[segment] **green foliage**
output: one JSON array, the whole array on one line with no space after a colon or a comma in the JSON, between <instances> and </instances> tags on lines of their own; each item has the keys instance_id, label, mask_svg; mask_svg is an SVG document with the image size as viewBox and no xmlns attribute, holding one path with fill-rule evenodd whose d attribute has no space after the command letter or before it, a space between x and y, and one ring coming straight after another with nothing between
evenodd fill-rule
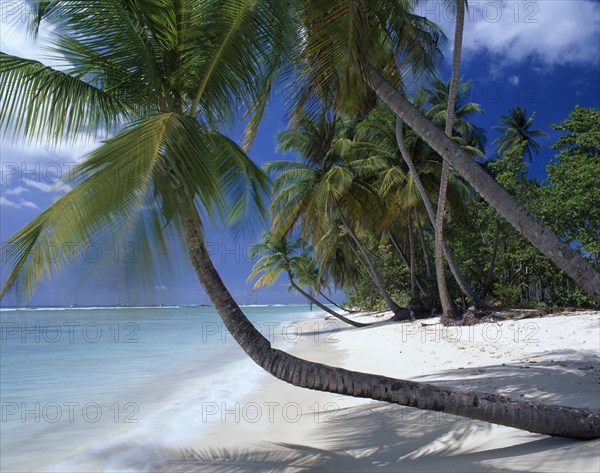
<instances>
[{"instance_id":1,"label":"green foliage","mask_svg":"<svg viewBox=\"0 0 600 473\"><path fill-rule=\"evenodd\" d=\"M586 308L598 308L598 306L595 302L584 290L579 287L572 288L567 284L553 287L548 296L548 304L551 306L567 307Z\"/></svg>"},{"instance_id":2,"label":"green foliage","mask_svg":"<svg viewBox=\"0 0 600 473\"><path fill-rule=\"evenodd\" d=\"M598 265L600 260L600 110L576 107L568 119L557 125L553 125L554 129L569 132L562 136L552 148L560 150L553 161L547 166L548 176L541 201L541 214L548 225L570 243L577 244L580 251Z\"/></svg>"},{"instance_id":3,"label":"green foliage","mask_svg":"<svg viewBox=\"0 0 600 473\"><path fill-rule=\"evenodd\" d=\"M497 145L498 156L521 143L525 143L525 147L523 151L523 156L527 156L528 160L532 161L533 152L540 153L542 148L534 138L548 136L546 133L540 130L533 130L531 129L535 116L535 112L527 118L527 109L522 109L519 105L508 110L508 114L500 117L500 121L502 125L492 127L504 133L501 137L495 139L493 143Z\"/></svg>"},{"instance_id":4,"label":"green foliage","mask_svg":"<svg viewBox=\"0 0 600 473\"><path fill-rule=\"evenodd\" d=\"M28 296L42 278L60 270L66 261L53 258L48 247L113 239L126 235L148 251L141 260L148 265L159 261L150 250L162 249L166 255L165 235L180 236L182 216L195 212L226 224L247 224L252 228L264 223L263 199L269 182L239 146L216 129L241 111L250 117L249 125L256 124L269 97L271 79L293 45L294 22L286 5L277 0L260 2L193 0L182 2L159 0L120 1L98 0L91 9L88 1L33 0L36 15L31 30L36 31L40 21L49 22L51 52L62 66L60 70L26 59L0 53L0 127L17 138L53 143L75 138L78 133L93 137L107 132L109 137L82 161L72 177L72 189L7 241L7 280L0 293L2 297L19 277ZM149 268L138 265L143 274Z\"/></svg>"},{"instance_id":5,"label":"green foliage","mask_svg":"<svg viewBox=\"0 0 600 473\"><path fill-rule=\"evenodd\" d=\"M494 293L496 297L499 304L503 306L513 306L520 300L522 292L523 287L526 285L522 282L516 285L498 283L494 284Z\"/></svg>"},{"instance_id":6,"label":"green foliage","mask_svg":"<svg viewBox=\"0 0 600 473\"><path fill-rule=\"evenodd\" d=\"M410 279L408 268L400 262L397 253L388 245L380 245L376 250L375 257L376 267L383 280L387 290L393 300L402 306L408 306L410 298L410 290L409 283ZM377 290L367 272L363 269L355 282L355 286L348 294L346 305L350 307L356 307L365 310L382 310L388 308L385 302ZM361 265L357 260L356 265Z\"/></svg>"},{"instance_id":7,"label":"green foliage","mask_svg":"<svg viewBox=\"0 0 600 473\"><path fill-rule=\"evenodd\" d=\"M568 131L551 148L560 150L548 167L548 178L542 185L527 177L527 165L523 159L527 145L525 140L506 150L502 157L485 165L489 171L502 186L567 242L574 246L595 265L599 267L600 241L600 173L600 114L598 110L576 107L568 119L558 125L553 125L553 129ZM577 287L544 256L505 221L484 201L476 197L467 204L467 215L459 222L451 222L447 228L447 235L461 268L480 294L486 294L501 305L541 301L553 306L594 307L593 301L583 290ZM494 259L493 254L494 242L498 248Z\"/></svg>"}]
</instances>

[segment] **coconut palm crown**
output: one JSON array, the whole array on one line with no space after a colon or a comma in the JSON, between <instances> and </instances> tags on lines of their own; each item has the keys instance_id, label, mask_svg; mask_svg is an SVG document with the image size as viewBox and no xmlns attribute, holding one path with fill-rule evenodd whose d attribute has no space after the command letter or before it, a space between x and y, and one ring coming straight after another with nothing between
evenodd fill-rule
<instances>
[{"instance_id":1,"label":"coconut palm crown","mask_svg":"<svg viewBox=\"0 0 600 473\"><path fill-rule=\"evenodd\" d=\"M100 0L91 9L87 1L33 1L37 14L34 30L43 20L51 24L51 57L62 65L54 69L36 61L0 53L0 125L6 132L37 143L68 142L81 135L94 139L108 134L108 139L86 156L66 181L74 188L28 224L8 241L6 254L12 270L0 294L6 293L20 272L30 295L40 277L61 267L66 261L55 261L47 248L75 241L80 243L101 242L140 230L144 240L164 241L162 234L169 228L178 227L182 205L195 207L205 219L224 222L260 224L264 210L261 202L269 181L236 143L218 130L239 112L248 115L247 142L251 141L268 98L270 87L279 67L282 51L289 50L289 14L278 1L253 2L182 0Z\"/></svg>"}]
</instances>

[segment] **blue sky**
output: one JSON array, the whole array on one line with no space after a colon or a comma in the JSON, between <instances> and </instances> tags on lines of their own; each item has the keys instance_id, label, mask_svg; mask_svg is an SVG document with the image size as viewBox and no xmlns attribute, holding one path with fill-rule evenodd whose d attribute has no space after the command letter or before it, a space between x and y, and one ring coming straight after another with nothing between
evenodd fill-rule
<instances>
[{"instance_id":1,"label":"blue sky","mask_svg":"<svg viewBox=\"0 0 600 473\"><path fill-rule=\"evenodd\" d=\"M545 179L545 168L553 154L549 147L558 138L549 125L564 120L575 105L600 108L600 2L596 0L561 0L517 1L471 0L466 22L461 76L474 83L472 100L481 104L486 114L474 120L487 131L489 156L493 154L491 143L498 133L490 129L510 107L519 104L530 112L537 112L535 126L549 133L549 138L540 140L543 150L530 166L530 175L540 180ZM76 248L85 256L65 272L42 285L30 303L34 305L73 304L88 305L122 303L209 303L186 260L180 257L172 276L162 272L159 279L142 291L128 273L137 266L136 249L125 240L110 247ZM3 138L0 147L0 239L4 241L66 191L56 185L57 178L66 173L95 144L81 141L72 146L56 149L45 146L25 147L22 143ZM245 283L252 266L246 252L253 239L246 237L235 240L222 229L212 229L209 235L209 247L216 265L227 285L240 303L303 303L303 299L288 292L286 282L282 279L273 287L250 294L251 285ZM0 51L35 58L52 65L44 56L44 52L24 36L24 29L14 28L31 14L23 2L0 0ZM275 152L275 134L285 128L284 108L277 97L269 109L250 155L258 164L280 158ZM439 0L427 0L417 11L441 25L449 37L446 57L450 56L454 24L452 16ZM447 79L450 72L447 60L442 66L442 78ZM8 298L3 304L14 304L14 298ZM232 138L239 138L237 131L232 131Z\"/></svg>"}]
</instances>

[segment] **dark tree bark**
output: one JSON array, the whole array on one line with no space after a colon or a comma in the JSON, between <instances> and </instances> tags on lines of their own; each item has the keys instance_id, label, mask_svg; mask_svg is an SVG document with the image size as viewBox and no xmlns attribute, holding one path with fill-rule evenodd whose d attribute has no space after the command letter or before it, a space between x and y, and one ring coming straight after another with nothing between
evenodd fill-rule
<instances>
[{"instance_id":1,"label":"dark tree bark","mask_svg":"<svg viewBox=\"0 0 600 473\"><path fill-rule=\"evenodd\" d=\"M225 287L206 250L197 213L193 208L182 215L183 228L193 268L206 292L232 336L252 360L266 371L281 380L303 388L378 400L416 408L439 411L543 434L585 439L600 438L600 411L588 409L546 405L538 403L511 399L500 395L439 387L434 385L357 372L304 360L272 347L269 341L253 326Z\"/></svg>"},{"instance_id":2,"label":"dark tree bark","mask_svg":"<svg viewBox=\"0 0 600 473\"><path fill-rule=\"evenodd\" d=\"M600 273L587 262L584 258L562 241L514 198L474 161L451 139L441 131L381 76L379 72L372 68L367 81L383 102L438 153L450 163L453 167L470 185L518 231L588 293L596 302L600 303Z\"/></svg>"},{"instance_id":3,"label":"dark tree bark","mask_svg":"<svg viewBox=\"0 0 600 473\"><path fill-rule=\"evenodd\" d=\"M388 230L388 237L392 243L392 245L401 258L404 264L410 269L410 263L407 257L404 252L400 247L397 241L392 234ZM428 293L420 278L416 274L416 278L415 282L420 291L422 292L423 296L427 297Z\"/></svg>"},{"instance_id":4,"label":"dark tree bark","mask_svg":"<svg viewBox=\"0 0 600 473\"><path fill-rule=\"evenodd\" d=\"M412 220L412 216L409 214L408 223L408 229L409 251L410 270L411 292L411 302L412 306L414 306L416 299L416 255L413 234Z\"/></svg>"},{"instance_id":5,"label":"dark tree bark","mask_svg":"<svg viewBox=\"0 0 600 473\"><path fill-rule=\"evenodd\" d=\"M486 285L487 290L490 291L492 287L495 273L495 262L497 254L497 250L499 241L500 229L500 224L497 222L495 231L491 257L490 262L490 267L488 271Z\"/></svg>"},{"instance_id":6,"label":"dark tree bark","mask_svg":"<svg viewBox=\"0 0 600 473\"><path fill-rule=\"evenodd\" d=\"M418 232L419 237L423 253L425 264L427 277L430 278L432 276L428 253L424 237L423 228L421 224L419 216L417 211L415 209L415 215L417 224Z\"/></svg>"},{"instance_id":7,"label":"dark tree bark","mask_svg":"<svg viewBox=\"0 0 600 473\"><path fill-rule=\"evenodd\" d=\"M398 117L396 123L396 138L400 152L412 175L416 186L421 196L432 226L435 232L436 224L436 216L431 201L421 180L415 165L404 143L403 134L403 122L402 118ZM470 285L462 275L454 259L451 250L443 240L442 245L445 257L452 273L463 293L478 307L487 307L476 294Z\"/></svg>"},{"instance_id":8,"label":"dark tree bark","mask_svg":"<svg viewBox=\"0 0 600 473\"><path fill-rule=\"evenodd\" d=\"M350 313L354 313L358 312L356 310L352 310L341 306L334 301L326 295L323 291L319 289L319 294L328 302L341 310L343 310Z\"/></svg>"}]
</instances>

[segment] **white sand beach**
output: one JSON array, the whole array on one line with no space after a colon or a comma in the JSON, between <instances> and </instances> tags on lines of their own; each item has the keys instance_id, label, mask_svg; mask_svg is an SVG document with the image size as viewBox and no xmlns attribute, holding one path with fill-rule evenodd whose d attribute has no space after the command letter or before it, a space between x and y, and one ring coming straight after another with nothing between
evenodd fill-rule
<instances>
[{"instance_id":1,"label":"white sand beach","mask_svg":"<svg viewBox=\"0 0 600 473\"><path fill-rule=\"evenodd\" d=\"M311 391L294 387L265 374L260 388L233 404L212 403L205 411L208 429L202 436L202 442L189 451L163 452L164 458L178 459L169 465L147 465L151 469L170 471L244 471L413 472L483 472L487 471L576 472L600 472L600 440L581 441L545 436L478 421L369 400ZM300 357L365 372L507 395L549 403L600 409L600 312L588 311L446 329L433 319L363 328L352 328L331 320L320 320L321 331L315 331L315 320L303 323L302 339L290 351ZM357 320L370 321L375 317L363 316Z\"/></svg>"}]
</instances>

